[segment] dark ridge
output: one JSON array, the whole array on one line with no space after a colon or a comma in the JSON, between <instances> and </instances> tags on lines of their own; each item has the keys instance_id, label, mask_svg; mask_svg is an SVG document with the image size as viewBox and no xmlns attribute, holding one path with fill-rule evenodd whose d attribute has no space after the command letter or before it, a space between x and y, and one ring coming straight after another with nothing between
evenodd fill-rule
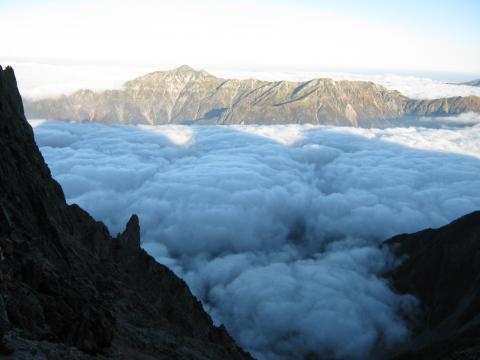
<instances>
[{"instance_id":1,"label":"dark ridge","mask_svg":"<svg viewBox=\"0 0 480 360\"><path fill-rule=\"evenodd\" d=\"M16 350L12 358L37 359L251 359L250 355L239 348L223 326L215 327L199 301L191 294L186 284L166 267L159 264L140 248L139 218L133 214L122 234L112 238L104 224L96 221L77 205L67 205L60 185L53 179L35 143L32 129L26 120L13 69L0 67L0 244L4 257L0 264L0 293L3 297L8 318L5 341Z\"/></svg>"},{"instance_id":2,"label":"dark ridge","mask_svg":"<svg viewBox=\"0 0 480 360\"><path fill-rule=\"evenodd\" d=\"M398 358L401 359L459 359L480 359L480 210L462 217L439 229L428 229L412 234L399 235L385 242L403 262L387 275L397 292L415 295L421 301L421 313L415 324L413 345L410 352Z\"/></svg>"}]
</instances>

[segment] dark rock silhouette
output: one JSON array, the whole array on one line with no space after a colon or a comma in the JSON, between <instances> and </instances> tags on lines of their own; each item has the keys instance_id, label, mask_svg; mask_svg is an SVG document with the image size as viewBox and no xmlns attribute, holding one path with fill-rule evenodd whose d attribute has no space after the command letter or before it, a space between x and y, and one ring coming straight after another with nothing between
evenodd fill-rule
<instances>
[{"instance_id":1,"label":"dark rock silhouette","mask_svg":"<svg viewBox=\"0 0 480 360\"><path fill-rule=\"evenodd\" d=\"M250 359L249 355L238 347L223 326L217 328L183 281L140 248L139 220L134 214L122 234L112 238L104 224L98 222L76 205L67 205L61 187L52 177L35 143L32 129L24 117L22 100L18 91L13 70L8 67L4 70L0 67L0 241L4 256L1 266L0 292L3 296L9 321L6 341L15 348L15 358L58 359L149 359Z\"/></svg>"},{"instance_id":2,"label":"dark rock silhouette","mask_svg":"<svg viewBox=\"0 0 480 360\"><path fill-rule=\"evenodd\" d=\"M399 358L404 359L480 359L480 210L460 218L441 228L424 230L417 233L397 236L385 242L402 261L400 265L387 275L396 291L415 295L421 301L421 311L413 329L415 335L411 351Z\"/></svg>"}]
</instances>

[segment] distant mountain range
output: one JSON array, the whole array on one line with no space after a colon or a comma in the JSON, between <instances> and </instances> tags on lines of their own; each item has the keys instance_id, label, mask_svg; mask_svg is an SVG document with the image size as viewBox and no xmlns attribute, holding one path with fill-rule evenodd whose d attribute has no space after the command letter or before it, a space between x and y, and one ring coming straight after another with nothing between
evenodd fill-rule
<instances>
[{"instance_id":1,"label":"distant mountain range","mask_svg":"<svg viewBox=\"0 0 480 360\"><path fill-rule=\"evenodd\" d=\"M480 87L480 79L475 79L477 80L473 80L468 82L463 83L463 85L477 86Z\"/></svg>"},{"instance_id":2,"label":"distant mountain range","mask_svg":"<svg viewBox=\"0 0 480 360\"><path fill-rule=\"evenodd\" d=\"M336 81L329 79L315 79L304 82L223 79L214 76L204 71L197 71L185 65L172 70L153 72L125 83L123 89L102 91L80 90L68 96L36 100L25 100L24 104L27 117L66 120L129 124L159 124L180 123L219 124L268 124L301 123L359 126L370 126L411 116L439 116L452 115L468 112L480 112L480 96L443 98L431 100L414 100L372 82L358 81Z\"/></svg>"}]
</instances>

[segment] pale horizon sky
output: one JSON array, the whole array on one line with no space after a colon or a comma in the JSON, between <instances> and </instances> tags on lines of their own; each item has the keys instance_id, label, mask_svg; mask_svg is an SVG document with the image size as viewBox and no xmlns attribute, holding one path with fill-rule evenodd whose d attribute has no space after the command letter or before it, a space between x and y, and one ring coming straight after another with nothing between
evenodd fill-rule
<instances>
[{"instance_id":1,"label":"pale horizon sky","mask_svg":"<svg viewBox=\"0 0 480 360\"><path fill-rule=\"evenodd\" d=\"M11 59L47 59L52 62L72 62L116 64L156 64L176 66L184 63L196 67L239 68L247 69L262 68L295 68L362 69L366 71L393 69L408 71L467 73L480 75L480 26L478 22L480 2L475 0L415 1L390 2L375 0L362 1L286 0L241 1L237 0L178 0L174 1L132 0L63 0L0 0L0 30L3 35L0 53L0 65Z\"/></svg>"}]
</instances>

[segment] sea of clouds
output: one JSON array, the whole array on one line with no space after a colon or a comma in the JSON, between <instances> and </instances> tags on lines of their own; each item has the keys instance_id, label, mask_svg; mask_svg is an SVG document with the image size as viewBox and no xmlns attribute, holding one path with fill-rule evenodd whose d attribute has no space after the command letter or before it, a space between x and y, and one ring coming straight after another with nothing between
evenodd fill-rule
<instances>
[{"instance_id":1,"label":"sea of clouds","mask_svg":"<svg viewBox=\"0 0 480 360\"><path fill-rule=\"evenodd\" d=\"M121 88L124 82L153 71L171 69L178 65L163 66L145 65L139 65L79 64L54 63L17 60L6 62L14 67L22 96L35 99L65 94L69 94L80 89L89 89L99 91L115 88ZM351 80L372 81L392 90L397 90L408 97L416 99L426 99L446 97L475 95L480 97L480 87L453 84L446 80L432 79L425 76L408 76L389 73L370 74L349 72L331 71L292 70L288 71L258 71L226 70L207 67L205 69L215 76L226 78L243 79L252 78L271 81L287 80L294 81L306 81L316 78L331 78L335 80Z\"/></svg>"},{"instance_id":2,"label":"sea of clouds","mask_svg":"<svg viewBox=\"0 0 480 360\"><path fill-rule=\"evenodd\" d=\"M184 278L217 323L224 323L236 340L259 359L302 359L310 355L339 359L375 359L409 339L409 332L402 315L415 313L418 304L412 296L395 294L381 275L398 261L377 245L395 234L439 226L480 207L480 128L478 115L468 115L469 127L366 129L310 126L115 126L32 120L36 139L54 176L62 185L70 203L76 203L107 224L112 233L121 232L131 213L138 213L141 222L142 246L159 261L167 265ZM451 124L458 124L458 118L450 118Z\"/></svg>"}]
</instances>

